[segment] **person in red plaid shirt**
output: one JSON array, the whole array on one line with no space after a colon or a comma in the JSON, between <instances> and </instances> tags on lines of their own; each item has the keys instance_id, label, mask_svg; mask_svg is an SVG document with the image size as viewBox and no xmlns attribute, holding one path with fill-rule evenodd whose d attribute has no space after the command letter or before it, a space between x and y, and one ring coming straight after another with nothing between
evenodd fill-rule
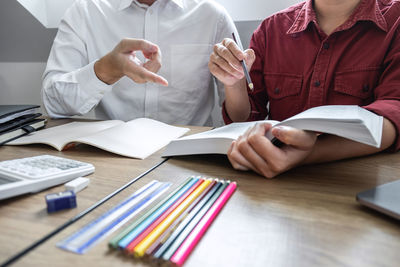
<instances>
[{"instance_id":1,"label":"person in red plaid shirt","mask_svg":"<svg viewBox=\"0 0 400 267\"><path fill-rule=\"evenodd\" d=\"M214 76L224 84L226 97L223 107L223 114L225 123L266 119L283 120L312 107L324 105L358 105L384 117L382 141L380 149L335 136L300 130L288 127L276 127L272 129L272 134L286 145L280 148L273 145L264 135L272 126L266 123L257 125L233 142L228 152L228 157L235 170L253 170L269 179L299 165L331 161L376 153L384 150L391 151L398 151L400 147L399 131L400 127L400 2L388 0L307 0L271 16L264 20L252 36L250 48L242 52L232 39L225 39L215 46L209 62L209 68ZM254 90L248 89L240 61L244 59L250 71L250 75L254 85Z\"/></svg>"}]
</instances>

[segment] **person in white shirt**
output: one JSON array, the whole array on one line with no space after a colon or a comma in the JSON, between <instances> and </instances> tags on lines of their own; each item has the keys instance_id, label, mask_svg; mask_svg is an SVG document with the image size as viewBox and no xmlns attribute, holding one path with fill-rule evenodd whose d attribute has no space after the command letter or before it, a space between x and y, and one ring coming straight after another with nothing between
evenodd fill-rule
<instances>
[{"instance_id":1,"label":"person in white shirt","mask_svg":"<svg viewBox=\"0 0 400 267\"><path fill-rule=\"evenodd\" d=\"M50 117L59 118L85 114L94 109L97 119L118 119L126 121L141 117L151 118L171 124L192 125L212 125L211 113L215 103L214 88L210 86L212 77L207 65L214 45L232 34L236 30L232 20L223 7L213 1L203 0L77 0L67 11L60 24L58 32L53 44L43 77L42 99L44 106ZM224 94L223 87L218 85L219 105L223 102Z\"/></svg>"}]
</instances>

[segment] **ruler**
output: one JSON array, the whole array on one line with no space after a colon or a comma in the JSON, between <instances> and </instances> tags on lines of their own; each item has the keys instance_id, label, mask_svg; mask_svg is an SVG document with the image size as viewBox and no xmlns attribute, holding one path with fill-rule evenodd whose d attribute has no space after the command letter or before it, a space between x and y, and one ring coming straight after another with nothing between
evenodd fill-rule
<instances>
[{"instance_id":1,"label":"ruler","mask_svg":"<svg viewBox=\"0 0 400 267\"><path fill-rule=\"evenodd\" d=\"M57 244L57 247L79 254L83 254L109 234L116 230L130 219L137 214L164 193L171 185L171 183L164 183L154 180L141 188L123 201L94 220L83 227L79 230Z\"/></svg>"}]
</instances>

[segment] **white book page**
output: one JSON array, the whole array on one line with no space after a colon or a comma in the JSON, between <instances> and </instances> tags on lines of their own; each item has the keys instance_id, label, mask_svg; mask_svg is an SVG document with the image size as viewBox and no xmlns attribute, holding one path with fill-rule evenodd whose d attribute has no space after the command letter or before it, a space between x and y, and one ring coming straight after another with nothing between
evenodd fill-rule
<instances>
[{"instance_id":1,"label":"white book page","mask_svg":"<svg viewBox=\"0 0 400 267\"><path fill-rule=\"evenodd\" d=\"M192 154L226 154L233 140L236 140L240 135L244 134L246 130L258 123L270 123L273 125L279 122L269 120L267 121L259 121L234 123L201 133L195 134L174 140L169 144L164 152L163 156L191 155Z\"/></svg>"},{"instance_id":2,"label":"white book page","mask_svg":"<svg viewBox=\"0 0 400 267\"><path fill-rule=\"evenodd\" d=\"M143 159L147 157L168 144L172 140L184 135L190 129L186 128L172 126L152 119L140 118L125 123L105 130L89 136L87 136L77 139L79 142L95 146L110 152L129 157Z\"/></svg>"},{"instance_id":3,"label":"white book page","mask_svg":"<svg viewBox=\"0 0 400 267\"><path fill-rule=\"evenodd\" d=\"M232 123L228 125L217 128L204 132L192 135L186 136L178 140L182 140L199 139L218 138L231 139L232 141L237 139L238 137L246 132L246 130L258 123L264 123L268 122L274 125L275 124L279 122L275 121L267 120L265 121L254 121L248 122Z\"/></svg>"},{"instance_id":4,"label":"white book page","mask_svg":"<svg viewBox=\"0 0 400 267\"><path fill-rule=\"evenodd\" d=\"M328 120L334 120L351 122L352 121L359 121L366 118L361 116L360 111L361 107L354 105L325 105L327 106L322 106L311 108L296 115L282 122L300 119L320 119L325 121Z\"/></svg>"},{"instance_id":5,"label":"white book page","mask_svg":"<svg viewBox=\"0 0 400 267\"><path fill-rule=\"evenodd\" d=\"M381 142L382 128L383 118L367 110L355 105L329 105L312 108L279 123L276 125L284 125L293 127L299 129L328 133L346 138L372 146L379 147ZM273 137L271 132L267 132L267 137L272 140Z\"/></svg>"},{"instance_id":6,"label":"white book page","mask_svg":"<svg viewBox=\"0 0 400 267\"><path fill-rule=\"evenodd\" d=\"M124 122L117 120L106 120L108 121L78 122L74 122L41 130L22 137L11 142L7 143L7 145L21 145L39 143L47 144L61 151L65 145L72 142L76 142L80 137L90 135L118 125Z\"/></svg>"}]
</instances>

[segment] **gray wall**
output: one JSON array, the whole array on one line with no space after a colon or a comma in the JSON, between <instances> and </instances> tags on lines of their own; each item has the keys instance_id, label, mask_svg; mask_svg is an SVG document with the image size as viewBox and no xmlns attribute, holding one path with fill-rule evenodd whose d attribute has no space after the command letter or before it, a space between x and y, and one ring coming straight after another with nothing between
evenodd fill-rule
<instances>
[{"instance_id":1,"label":"gray wall","mask_svg":"<svg viewBox=\"0 0 400 267\"><path fill-rule=\"evenodd\" d=\"M0 43L0 62L43 62L47 60L48 55L51 45L56 33L57 29L47 29L40 24L32 15L15 0L0 0L0 34L1 38Z\"/></svg>"}]
</instances>

